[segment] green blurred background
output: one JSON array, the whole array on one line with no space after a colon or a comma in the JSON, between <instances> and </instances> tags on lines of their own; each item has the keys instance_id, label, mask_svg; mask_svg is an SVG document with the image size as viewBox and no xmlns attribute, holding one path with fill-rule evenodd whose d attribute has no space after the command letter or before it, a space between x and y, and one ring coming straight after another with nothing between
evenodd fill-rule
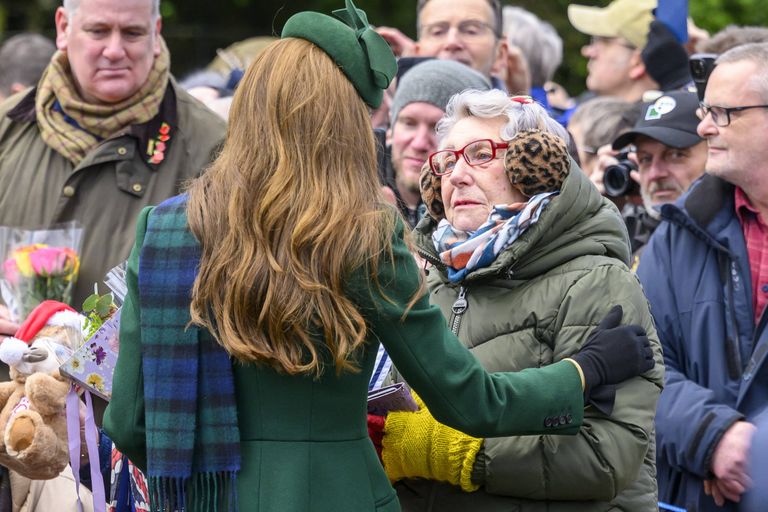
<instances>
[{"instance_id":1,"label":"green blurred background","mask_svg":"<svg viewBox=\"0 0 768 512\"><path fill-rule=\"evenodd\" d=\"M163 32L171 50L173 71L178 78L196 69L203 67L215 57L217 48L223 48L234 42L256 35L276 35L290 15L303 10L329 11L343 6L343 0L162 0L161 7L164 20ZM578 50L588 39L571 28L566 16L567 0L520 0L502 3L524 7L553 24L563 38L565 46L565 59L556 77L574 96L584 90L585 62ZM712 33L730 24L768 26L768 11L766 0L690 0L691 15L697 25ZM0 0L0 33L3 39L21 31L36 31L54 37L54 12L61 0ZM357 0L356 4L367 11L372 24L397 27L411 37L415 36L415 0ZM608 1L585 0L577 3L588 5L606 5Z\"/></svg>"}]
</instances>

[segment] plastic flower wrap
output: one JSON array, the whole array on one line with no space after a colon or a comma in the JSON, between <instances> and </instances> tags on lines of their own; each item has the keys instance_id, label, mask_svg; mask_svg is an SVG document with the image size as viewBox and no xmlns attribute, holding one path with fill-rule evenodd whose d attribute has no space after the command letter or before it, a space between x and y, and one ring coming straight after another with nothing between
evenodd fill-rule
<instances>
[{"instance_id":1,"label":"plastic flower wrap","mask_svg":"<svg viewBox=\"0 0 768 512\"><path fill-rule=\"evenodd\" d=\"M20 322L41 302L49 299L71 304L72 295L80 265L79 250L83 230L70 223L61 227L47 230L25 230L13 228L0 227L0 254L3 258L2 263L0 285L3 300L8 307L13 320Z\"/></svg>"},{"instance_id":2,"label":"plastic flower wrap","mask_svg":"<svg viewBox=\"0 0 768 512\"><path fill-rule=\"evenodd\" d=\"M82 308L85 319L83 329L83 340L86 341L90 339L108 319L114 315L118 308L112 293L100 296L98 293L94 293L85 300ZM118 301L120 305L123 301Z\"/></svg>"}]
</instances>

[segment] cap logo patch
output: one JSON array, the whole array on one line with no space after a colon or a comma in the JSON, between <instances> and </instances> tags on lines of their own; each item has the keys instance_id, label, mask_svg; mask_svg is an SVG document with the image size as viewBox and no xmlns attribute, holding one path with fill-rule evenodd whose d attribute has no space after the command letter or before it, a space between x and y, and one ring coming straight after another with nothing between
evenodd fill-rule
<instances>
[{"instance_id":1,"label":"cap logo patch","mask_svg":"<svg viewBox=\"0 0 768 512\"><path fill-rule=\"evenodd\" d=\"M662 96L653 104L648 107L645 116L645 121L658 120L664 115L674 110L676 106L676 100L669 96Z\"/></svg>"}]
</instances>

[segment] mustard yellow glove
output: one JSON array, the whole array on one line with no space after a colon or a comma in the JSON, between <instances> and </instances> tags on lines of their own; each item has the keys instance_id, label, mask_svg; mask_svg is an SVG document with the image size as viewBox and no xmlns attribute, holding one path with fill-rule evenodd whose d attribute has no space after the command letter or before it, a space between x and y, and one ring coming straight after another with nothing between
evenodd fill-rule
<instances>
[{"instance_id":1,"label":"mustard yellow glove","mask_svg":"<svg viewBox=\"0 0 768 512\"><path fill-rule=\"evenodd\" d=\"M421 409L416 412L390 412L386 420L382 445L382 460L389 479L395 481L406 478L423 478L442 481L459 486L466 492L476 491L480 486L471 482L471 475L476 456L482 445L483 439L472 437L437 422L420 399L413 394Z\"/></svg>"}]
</instances>

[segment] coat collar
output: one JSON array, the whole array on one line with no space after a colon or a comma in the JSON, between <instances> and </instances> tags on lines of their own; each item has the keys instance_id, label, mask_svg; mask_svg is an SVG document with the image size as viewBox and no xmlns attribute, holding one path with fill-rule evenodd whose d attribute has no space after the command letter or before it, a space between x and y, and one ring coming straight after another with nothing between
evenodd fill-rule
<instances>
[{"instance_id":1,"label":"coat collar","mask_svg":"<svg viewBox=\"0 0 768 512\"><path fill-rule=\"evenodd\" d=\"M734 185L719 178L708 174L704 174L695 187L684 201L685 208L693 220L697 222L700 226L706 228L715 218L725 205L732 205L734 194Z\"/></svg>"},{"instance_id":2,"label":"coat collar","mask_svg":"<svg viewBox=\"0 0 768 512\"><path fill-rule=\"evenodd\" d=\"M661 207L661 215L664 220L686 227L696 236L712 246L728 252L720 239L720 235L732 220L734 212L734 185L720 178L705 173L694 183L686 194L673 204L666 204Z\"/></svg>"}]
</instances>

